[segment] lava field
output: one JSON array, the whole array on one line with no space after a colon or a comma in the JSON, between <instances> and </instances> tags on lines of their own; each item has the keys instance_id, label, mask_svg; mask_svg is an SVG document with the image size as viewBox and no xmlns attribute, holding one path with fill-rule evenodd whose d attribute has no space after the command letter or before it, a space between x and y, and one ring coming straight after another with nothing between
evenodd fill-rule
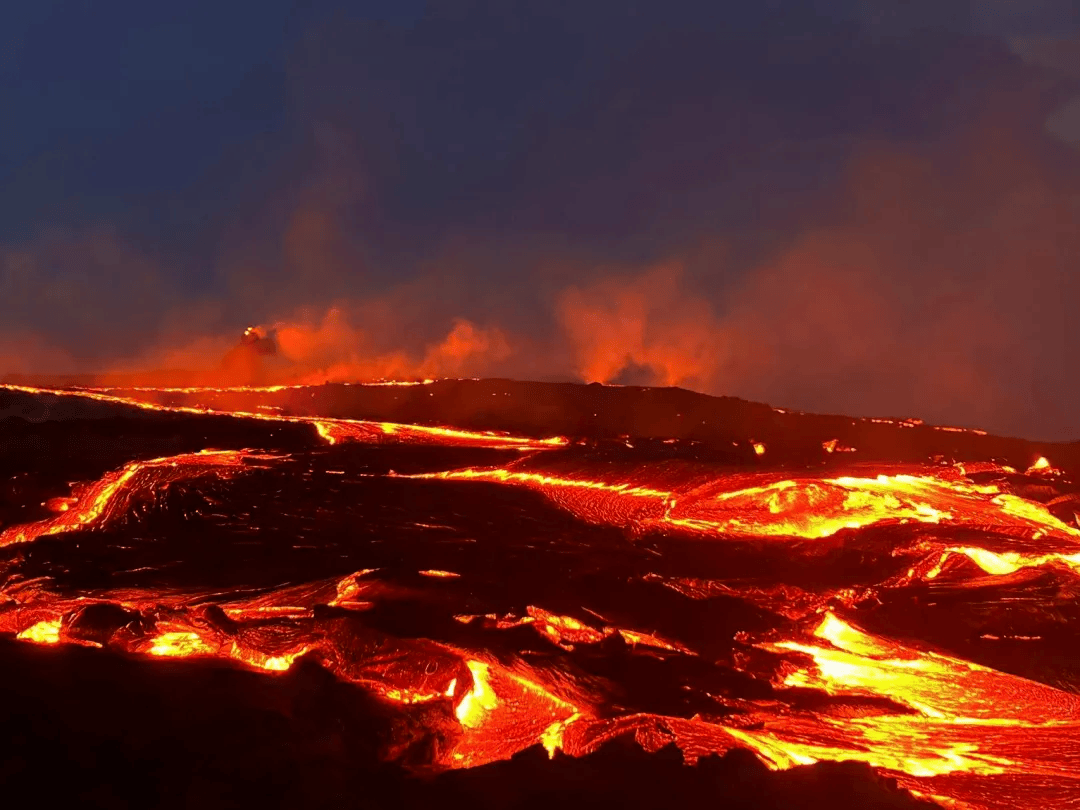
<instances>
[{"instance_id":1,"label":"lava field","mask_svg":"<svg viewBox=\"0 0 1080 810\"><path fill-rule=\"evenodd\" d=\"M469 807L621 806L1030 808L1080 806L1080 445L1036 443L903 419L808 415L680 390L448 379L424 383L255 388L0 388L0 648L6 697L0 779L10 791L33 784L36 798L103 807L396 807L448 802Z\"/></svg>"}]
</instances>

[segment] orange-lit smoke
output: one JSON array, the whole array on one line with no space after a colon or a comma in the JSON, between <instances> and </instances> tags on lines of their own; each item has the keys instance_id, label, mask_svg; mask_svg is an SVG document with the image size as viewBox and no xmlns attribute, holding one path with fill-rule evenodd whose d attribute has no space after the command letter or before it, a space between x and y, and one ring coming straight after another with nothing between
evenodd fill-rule
<instances>
[{"instance_id":1,"label":"orange-lit smoke","mask_svg":"<svg viewBox=\"0 0 1080 810\"><path fill-rule=\"evenodd\" d=\"M558 301L559 319L573 346L577 372L588 382L612 382L635 366L651 375L650 383L665 385L707 386L714 381L727 350L723 325L717 321L709 304L698 296L688 295L681 288L682 267L676 263L666 263L631 279L606 278L586 286L572 286L563 292Z\"/></svg>"},{"instance_id":2,"label":"orange-lit smoke","mask_svg":"<svg viewBox=\"0 0 1080 810\"><path fill-rule=\"evenodd\" d=\"M937 152L914 152L896 147L864 147L849 167L843 199L847 210L832 224L807 229L785 249L748 269L695 266L693 254L643 270L632 268L570 287L558 300L558 314L572 347L578 374L589 381L641 383L684 386L812 411L902 415L1029 435L1039 424L1047 435L1078 435L1080 426L1066 403L1070 389L1046 369L1067 362L1068 304L1080 291L1069 257L1080 253L1080 232L1071 213L1075 204L1052 181L1018 137L981 134L960 139ZM713 278L716 288L695 280Z\"/></svg>"},{"instance_id":3,"label":"orange-lit smoke","mask_svg":"<svg viewBox=\"0 0 1080 810\"><path fill-rule=\"evenodd\" d=\"M316 217L301 205L284 238L288 272L221 271L232 291L221 300L147 305L162 311L160 326L149 340L128 345L128 360L109 365L114 373L183 368L196 373L174 384L274 384L480 376L543 377L574 374L586 381L673 385L814 411L903 416L1021 434L1080 435L1070 378L1051 370L1068 366L1064 347L1074 338L1070 305L1080 290L1071 262L1080 252L1080 231L1066 181L1050 177L1034 145L995 119L932 149L866 144L860 147L827 206L831 220L804 229L748 267L723 259L700 260L693 251L731 241L731 235L699 238L693 250L672 246L660 262L610 266L542 248L514 258L515 267L494 267L501 259L487 257L475 274L462 257L426 258L422 278L385 290L341 296L354 272L333 216ZM6 260L5 278L34 311L60 310L91 343L94 328L112 334L129 328L125 284L77 286L68 280L32 290L31 252ZM49 328L17 323L0 333L0 374L102 370L61 342L48 342ZM169 277L140 257L99 236L91 245L43 246L39 264L84 248L102 265L113 255L136 277ZM553 287L554 329L521 323L506 303L537 301L536 290L551 284L552 269L561 267L564 280ZM243 328L253 321L277 330L278 356L253 359L232 353ZM493 314L470 312L471 298L486 300ZM493 269L516 275L513 283L492 284Z\"/></svg>"},{"instance_id":4,"label":"orange-lit smoke","mask_svg":"<svg viewBox=\"0 0 1080 810\"><path fill-rule=\"evenodd\" d=\"M134 359L112 366L108 371L94 375L97 385L238 385L321 384L327 382L342 382L479 376L513 356L512 342L498 326L483 326L463 318L447 319L446 330L433 339L396 335L379 335L383 319L372 328L363 327L363 313L348 312L342 307L332 307L320 314L301 313L295 317L276 321L263 328L276 345L276 353L263 355L239 344L239 331L191 338L172 345L166 343L143 351ZM4 370L24 373L53 369L61 373L71 370L71 363L38 365L24 362L4 364ZM43 349L34 354L16 356L40 356Z\"/></svg>"},{"instance_id":5,"label":"orange-lit smoke","mask_svg":"<svg viewBox=\"0 0 1080 810\"><path fill-rule=\"evenodd\" d=\"M318 322L297 322L277 324L276 333L279 353L289 363L280 374L290 382L308 383L335 382L375 379L401 379L464 376L506 359L511 353L510 343L498 327L482 327L464 319L455 319L448 333L442 339L429 343L420 350L398 349L380 352L368 332L352 325L341 309L333 308Z\"/></svg>"}]
</instances>

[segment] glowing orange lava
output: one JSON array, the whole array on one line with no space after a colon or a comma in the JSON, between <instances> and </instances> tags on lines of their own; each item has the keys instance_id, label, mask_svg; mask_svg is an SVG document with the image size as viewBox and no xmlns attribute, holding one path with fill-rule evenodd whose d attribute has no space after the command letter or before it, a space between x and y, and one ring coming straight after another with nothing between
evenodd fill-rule
<instances>
[{"instance_id":1,"label":"glowing orange lava","mask_svg":"<svg viewBox=\"0 0 1080 810\"><path fill-rule=\"evenodd\" d=\"M61 622L58 620L44 620L36 623L30 627L17 634L17 638L21 640L25 640L43 644L57 644L60 640L59 634Z\"/></svg>"},{"instance_id":2,"label":"glowing orange lava","mask_svg":"<svg viewBox=\"0 0 1080 810\"><path fill-rule=\"evenodd\" d=\"M141 483L149 487L155 486L162 480L206 474L229 475L240 471L252 460L272 460L279 457L240 451L205 451L129 463L120 470L106 474L56 516L34 523L11 526L0 533L0 547L14 543L29 542L41 536L59 534L106 520L110 514L118 514L123 510L120 504Z\"/></svg>"},{"instance_id":3,"label":"glowing orange lava","mask_svg":"<svg viewBox=\"0 0 1080 810\"><path fill-rule=\"evenodd\" d=\"M188 631L172 631L163 633L155 638L148 650L151 655L177 657L187 657L195 655L213 655L217 650L206 643L197 633Z\"/></svg>"},{"instance_id":4,"label":"glowing orange lava","mask_svg":"<svg viewBox=\"0 0 1080 810\"><path fill-rule=\"evenodd\" d=\"M843 444L836 438L823 442L822 446L825 451L830 454L837 453L848 453L855 452L855 448L849 447Z\"/></svg>"},{"instance_id":5,"label":"glowing orange lava","mask_svg":"<svg viewBox=\"0 0 1080 810\"><path fill-rule=\"evenodd\" d=\"M76 397L155 411L197 414L216 414L255 420L310 424L322 438L332 445L349 441L368 442L398 441L416 443L447 444L521 450L544 449L565 446L569 441L563 437L532 438L515 436L493 431L469 431L455 428L357 420L293 416L197 406L164 405L134 396L122 396L107 392L120 390L138 393L181 393L274 392L300 386L209 388L53 389L0 383L0 388L26 393Z\"/></svg>"},{"instance_id":6,"label":"glowing orange lava","mask_svg":"<svg viewBox=\"0 0 1080 810\"><path fill-rule=\"evenodd\" d=\"M780 768L821 760L859 760L900 775L903 784L920 784L904 776L923 779L961 773L996 775L1018 770L1030 775L1042 774L1080 779L1080 760L1075 755L1062 759L1061 743L1080 732L1080 698L1053 688L927 650L920 650L867 633L828 613L811 633L818 643L790 640L760 643L760 648L774 652L807 654L812 664L792 670L783 679L783 686L818 689L834 695L864 695L887 698L908 707L911 712L868 716L842 721L827 717L812 719L795 716L767 721L763 730L738 734L771 766ZM1035 737L1043 740L1045 745L1032 748L1024 744Z\"/></svg>"},{"instance_id":7,"label":"glowing orange lava","mask_svg":"<svg viewBox=\"0 0 1080 810\"><path fill-rule=\"evenodd\" d=\"M528 488L583 522L626 529L621 533L577 525L568 530L613 537L616 553L661 560L664 567L619 576L619 585L670 586L663 596L698 601L636 614L624 604L557 592L548 609L516 592L491 605L465 554L401 564L393 554L348 564L384 565L308 582L288 571L259 589L189 593L147 590L51 591L48 579L6 581L0 602L0 630L36 644L82 643L146 658L215 659L219 664L281 674L309 657L339 680L379 697L379 711L437 718L451 730L431 754L434 768L472 767L505 759L533 745L579 757L626 733L651 752L674 742L688 762L738 746L750 749L771 769L784 769L826 761L860 761L896 779L902 786L949 807L1037 807L1047 783L1064 796L1080 794L1080 697L1069 691L964 660L930 645L886 636L869 604L899 582L921 607L954 587L996 593L1011 581L1035 581L1054 611L1070 609L1080 568L1080 530L1054 516L1073 494L1054 500L1067 478L1044 457L1036 459L1019 486L1015 468L988 461L919 466L849 467L840 476L817 450L820 433L809 446L817 467L767 471L780 446L751 441L756 457L737 469L682 459L634 463L552 450L570 442L453 428L160 405L138 394L278 391L287 388L49 390L6 385L13 390L80 397L165 412L226 413L237 418L308 424L330 445L401 443L528 450L503 466L469 467L386 477L454 482L481 495L479 484ZM0 530L0 547L64 534L62 547L103 526L122 526L137 495L200 476L229 479L257 468L284 466L288 457L244 451L207 450L128 463L45 503L49 517ZM718 553L766 548L769 560L807 560L839 550L854 556L887 544L871 582L808 585L801 578L759 583ZM678 663L676 683L700 701L659 703L671 716L638 710L647 702L593 662L610 653L644 668ZM683 632L673 618L716 597L741 598L763 617L754 631L739 632L721 669L710 646L719 634L704 625ZM454 605L446 641L383 630L380 599L423 599L423 611ZM95 604L122 608L117 630L80 642L78 617ZM1026 649L1039 639L1026 626L982 625L981 613L970 639L1023 641ZM677 566L686 548L709 553L700 557L719 573ZM825 454L854 453L836 437L819 443ZM734 696L735 675L754 686L753 697ZM870 423L913 429L918 420L871 419ZM350 453L318 447L319 458ZM449 502L462 490L445 483ZM944 432L982 433L942 426Z\"/></svg>"},{"instance_id":8,"label":"glowing orange lava","mask_svg":"<svg viewBox=\"0 0 1080 810\"><path fill-rule=\"evenodd\" d=\"M510 467L470 468L411 476L451 480L482 481L520 485L539 490L581 518L594 522L646 521L647 525L715 535L781 537L826 538L841 531L862 528L884 522L904 523L993 525L1024 532L1037 532L1075 543L1080 551L1080 530L1055 518L1044 506L1001 491L994 485L980 486L965 480L950 480L930 475L882 475L872 478L847 477L774 480L760 485L718 492L708 485L689 489L662 489L627 481L590 480ZM634 507L623 499L652 501L644 507Z\"/></svg>"},{"instance_id":9,"label":"glowing orange lava","mask_svg":"<svg viewBox=\"0 0 1080 810\"><path fill-rule=\"evenodd\" d=\"M594 644L617 634L628 644L675 651L694 656L694 652L679 644L652 633L616 627L607 623L600 629L592 627L573 617L555 614L536 606L528 605L524 616L518 617L511 615L500 617L495 615L483 616L461 615L455 616L456 620L466 623L477 621L498 629L505 629L527 625L554 643L566 649L573 649L575 644Z\"/></svg>"}]
</instances>

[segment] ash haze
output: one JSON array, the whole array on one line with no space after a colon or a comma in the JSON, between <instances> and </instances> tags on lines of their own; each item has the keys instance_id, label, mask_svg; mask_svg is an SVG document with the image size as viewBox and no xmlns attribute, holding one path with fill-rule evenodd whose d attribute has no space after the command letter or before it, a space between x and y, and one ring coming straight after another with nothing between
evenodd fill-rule
<instances>
[{"instance_id":1,"label":"ash haze","mask_svg":"<svg viewBox=\"0 0 1080 810\"><path fill-rule=\"evenodd\" d=\"M0 375L188 369L218 378L310 381L427 376L503 376L681 386L811 411L909 416L1041 439L1080 439L1077 305L1080 295L1080 14L1071 0L681 2L376 0L365 2L156 3L43 1L5 7L0 32ZM276 329L280 354L265 370L221 364L249 323Z\"/></svg>"}]
</instances>

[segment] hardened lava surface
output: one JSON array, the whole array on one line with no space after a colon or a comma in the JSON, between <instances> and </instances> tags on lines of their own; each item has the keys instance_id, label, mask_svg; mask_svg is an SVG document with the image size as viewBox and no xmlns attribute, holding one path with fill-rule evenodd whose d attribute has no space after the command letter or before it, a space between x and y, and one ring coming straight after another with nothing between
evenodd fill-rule
<instances>
[{"instance_id":1,"label":"hardened lava surface","mask_svg":"<svg viewBox=\"0 0 1080 810\"><path fill-rule=\"evenodd\" d=\"M0 652L10 709L0 778L99 806L395 806L453 802L482 807L619 804L638 807L706 801L734 807L1080 807L1080 537L1074 445L1035 445L912 422L807 416L679 392L456 380L428 385L287 389L0 390Z\"/></svg>"}]
</instances>

